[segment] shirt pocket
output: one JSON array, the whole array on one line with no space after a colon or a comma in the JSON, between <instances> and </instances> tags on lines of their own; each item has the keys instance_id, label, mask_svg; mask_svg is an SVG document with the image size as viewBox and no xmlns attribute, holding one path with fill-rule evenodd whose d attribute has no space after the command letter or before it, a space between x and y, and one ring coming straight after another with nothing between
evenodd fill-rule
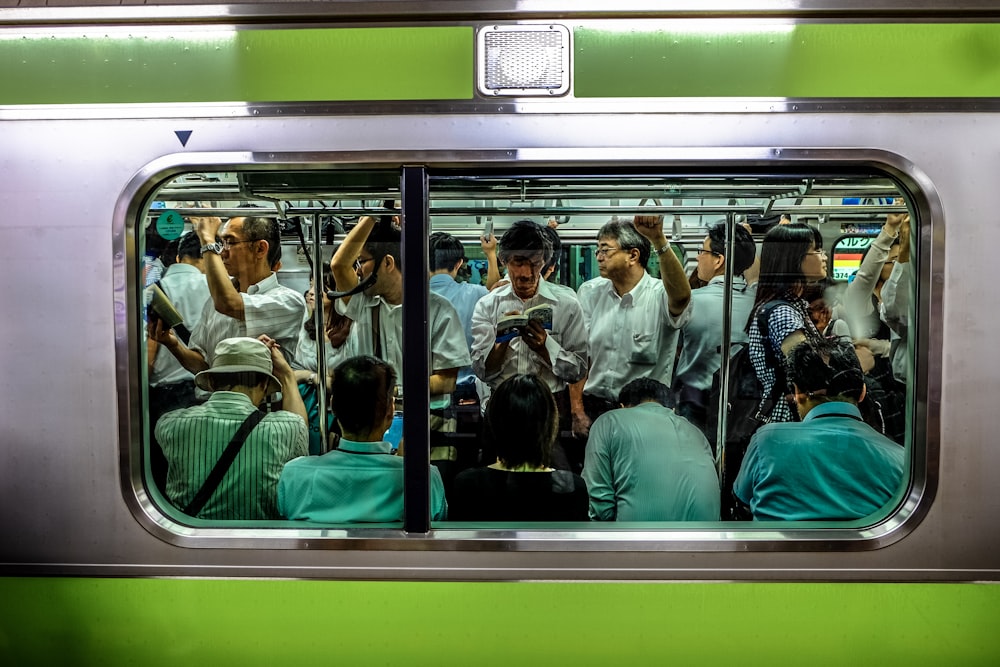
<instances>
[{"instance_id":1,"label":"shirt pocket","mask_svg":"<svg viewBox=\"0 0 1000 667\"><path fill-rule=\"evenodd\" d=\"M658 335L654 332L637 332L632 334L632 344L629 354L628 363L635 365L655 365L659 355Z\"/></svg>"}]
</instances>

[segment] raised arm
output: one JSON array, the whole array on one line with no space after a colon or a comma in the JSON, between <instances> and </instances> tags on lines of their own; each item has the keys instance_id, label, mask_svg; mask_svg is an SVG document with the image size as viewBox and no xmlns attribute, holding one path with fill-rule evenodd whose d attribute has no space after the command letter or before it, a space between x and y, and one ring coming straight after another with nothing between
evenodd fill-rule
<instances>
[{"instance_id":1,"label":"raised arm","mask_svg":"<svg viewBox=\"0 0 1000 667\"><path fill-rule=\"evenodd\" d=\"M148 327L148 334L149 338L167 349L185 369L195 374L210 367L201 353L184 345L171 329L167 328L161 319L153 316L150 320Z\"/></svg>"},{"instance_id":2,"label":"raised arm","mask_svg":"<svg viewBox=\"0 0 1000 667\"><path fill-rule=\"evenodd\" d=\"M488 267L486 289L492 289L501 278L497 253L497 238L491 233L488 239L480 237L481 246L488 263Z\"/></svg>"},{"instance_id":3,"label":"raised arm","mask_svg":"<svg viewBox=\"0 0 1000 667\"><path fill-rule=\"evenodd\" d=\"M362 216L341 244L331 260L331 270L338 291L344 291L351 290L359 284L359 279L354 265L378 219L371 216ZM342 297L345 306L349 302L351 297Z\"/></svg>"},{"instance_id":4,"label":"raised arm","mask_svg":"<svg viewBox=\"0 0 1000 667\"><path fill-rule=\"evenodd\" d=\"M216 311L240 321L245 321L245 314L242 296L233 283L224 265L220 254L213 252L203 252L203 266L212 300ZM214 244L218 236L218 231L222 223L219 217L193 217L191 222L202 246Z\"/></svg>"},{"instance_id":5,"label":"raised arm","mask_svg":"<svg viewBox=\"0 0 1000 667\"><path fill-rule=\"evenodd\" d=\"M298 415L308 424L308 415L298 388L295 373L283 355L277 342L266 335L262 335L257 338L270 348L274 376L278 379L281 385L282 401L282 409Z\"/></svg>"},{"instance_id":6,"label":"raised arm","mask_svg":"<svg viewBox=\"0 0 1000 667\"><path fill-rule=\"evenodd\" d=\"M668 297L668 307L671 315L677 316L683 313L691 299L691 287L683 266L672 250L663 230L663 215L639 215L634 218L634 225L637 231L651 242L653 252L659 257L659 268L662 281Z\"/></svg>"}]
</instances>

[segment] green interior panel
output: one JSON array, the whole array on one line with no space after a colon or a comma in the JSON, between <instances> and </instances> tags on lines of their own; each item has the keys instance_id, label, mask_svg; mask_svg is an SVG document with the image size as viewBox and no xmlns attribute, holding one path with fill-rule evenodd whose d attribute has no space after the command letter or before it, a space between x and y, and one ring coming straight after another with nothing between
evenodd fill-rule
<instances>
[{"instance_id":1,"label":"green interior panel","mask_svg":"<svg viewBox=\"0 0 1000 667\"><path fill-rule=\"evenodd\" d=\"M138 29L68 35L57 31L14 39L0 39L0 105L116 103L293 102L321 101L469 99L473 90L473 28L466 27L395 28L234 30L217 28L181 29L171 32Z\"/></svg>"},{"instance_id":2,"label":"green interior panel","mask_svg":"<svg viewBox=\"0 0 1000 667\"><path fill-rule=\"evenodd\" d=\"M1000 586L979 584L485 583L118 579L0 579L0 665L188 665L249 667L259 665L476 665L480 667L562 665L606 667L610 665L868 665L996 665L1000 660L1000 636L994 626L1000 614Z\"/></svg>"},{"instance_id":3,"label":"green interior panel","mask_svg":"<svg viewBox=\"0 0 1000 667\"><path fill-rule=\"evenodd\" d=\"M679 22L648 29L613 30L584 28L575 30L575 96L580 97L680 97L900 98L1000 97L1000 24L761 24L755 27L748 24L698 21L685 28Z\"/></svg>"}]
</instances>

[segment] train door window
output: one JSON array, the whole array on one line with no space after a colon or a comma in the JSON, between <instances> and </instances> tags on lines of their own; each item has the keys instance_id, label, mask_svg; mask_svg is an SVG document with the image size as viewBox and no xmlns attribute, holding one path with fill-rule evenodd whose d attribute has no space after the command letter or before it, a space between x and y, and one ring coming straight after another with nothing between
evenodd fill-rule
<instances>
[{"instance_id":1,"label":"train door window","mask_svg":"<svg viewBox=\"0 0 1000 667\"><path fill-rule=\"evenodd\" d=\"M639 530L728 530L729 521L809 520L809 527L867 526L891 513L903 496L914 446L913 280L906 192L892 177L865 170L811 174L698 173L610 168L600 173L427 167L290 169L241 166L172 175L154 188L142 207L135 273L139 339L144 342L141 480L162 512L182 526L320 530L361 527L452 535L550 525L590 536L606 527ZM805 482L757 488L767 429L751 440L751 423L795 421L817 408L867 422L879 443L860 467L882 466L862 482L848 468L833 497L812 496ZM258 452L253 427L243 445L215 411L225 398L249 415L257 402L293 435L274 438ZM395 482L379 492L308 487L317 469L339 457L358 479L392 469ZM820 362L819 379L787 368L790 349L802 341ZM199 493L230 445L237 454L212 493ZM267 337L257 346L219 343L242 335ZM237 495L234 484L253 468L252 492ZM186 423L197 419L216 428L194 434ZM685 460L684 473L667 480L676 458ZM285 410L304 414L305 429L293 425ZM854 256L861 242L872 246L864 260Z\"/></svg>"}]
</instances>

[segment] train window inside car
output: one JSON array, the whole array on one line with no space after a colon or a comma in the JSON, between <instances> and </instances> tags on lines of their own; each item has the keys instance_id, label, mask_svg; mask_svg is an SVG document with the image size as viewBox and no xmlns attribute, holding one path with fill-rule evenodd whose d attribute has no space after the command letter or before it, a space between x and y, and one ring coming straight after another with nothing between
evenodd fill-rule
<instances>
[{"instance_id":1,"label":"train window inside car","mask_svg":"<svg viewBox=\"0 0 1000 667\"><path fill-rule=\"evenodd\" d=\"M910 236L911 196L893 177L867 170L774 174L604 169L599 174L420 167L424 188L406 188L404 168L276 169L271 166L182 173L160 183L141 208L135 274L139 333L144 343L142 477L146 490L167 517L191 527L438 529L439 535L510 529L728 530L727 526L800 528L869 526L891 514L906 490L912 460L914 278ZM834 452L847 441L822 435L839 430L867 447L855 461ZM428 322L425 354L415 354L405 320ZM825 456L840 460L836 478L819 479ZM807 456L789 449L789 440L817 440ZM801 421L800 433L769 425ZM426 376L414 373L425 356ZM260 411L261 424L243 423Z\"/></svg>"}]
</instances>

